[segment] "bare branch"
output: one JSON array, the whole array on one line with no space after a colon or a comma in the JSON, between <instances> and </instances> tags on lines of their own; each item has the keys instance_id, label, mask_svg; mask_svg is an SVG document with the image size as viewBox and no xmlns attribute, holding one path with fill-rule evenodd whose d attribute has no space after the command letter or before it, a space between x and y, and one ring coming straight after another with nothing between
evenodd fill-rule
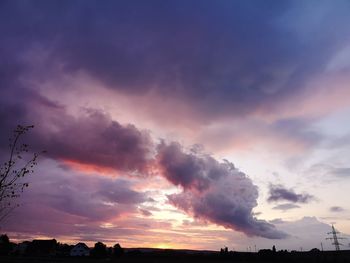
<instances>
[{"instance_id":1,"label":"bare branch","mask_svg":"<svg viewBox=\"0 0 350 263\"><path fill-rule=\"evenodd\" d=\"M9 160L2 165L0 165L0 222L4 220L18 205L14 199L19 197L24 190L24 188L28 187L28 182L22 182L23 178L29 174L34 172L34 168L37 164L38 153L34 153L32 157L28 161L23 164L23 157L25 157L25 154L29 152L29 145L24 143L19 145L20 140L22 136L32 128L34 128L34 125L26 126L18 125L13 132L13 136L9 139L10 143L9 148L10 146Z\"/></svg>"}]
</instances>

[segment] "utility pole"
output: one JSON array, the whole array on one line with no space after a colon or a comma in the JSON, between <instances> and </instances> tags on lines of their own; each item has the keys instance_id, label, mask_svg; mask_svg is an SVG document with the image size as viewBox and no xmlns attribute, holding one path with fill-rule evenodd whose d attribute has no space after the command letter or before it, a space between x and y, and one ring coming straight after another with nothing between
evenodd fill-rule
<instances>
[{"instance_id":1,"label":"utility pole","mask_svg":"<svg viewBox=\"0 0 350 263\"><path fill-rule=\"evenodd\" d=\"M340 245L343 245L337 240L341 239L345 239L341 237L339 237L336 235L341 233L337 231L334 227L334 225L332 225L332 231L327 233L328 234L333 236L325 239L331 240L334 242L332 243L335 247L335 250L338 251L340 250Z\"/></svg>"},{"instance_id":2,"label":"utility pole","mask_svg":"<svg viewBox=\"0 0 350 263\"><path fill-rule=\"evenodd\" d=\"M321 251L324 251L323 247L323 243L321 241Z\"/></svg>"}]
</instances>

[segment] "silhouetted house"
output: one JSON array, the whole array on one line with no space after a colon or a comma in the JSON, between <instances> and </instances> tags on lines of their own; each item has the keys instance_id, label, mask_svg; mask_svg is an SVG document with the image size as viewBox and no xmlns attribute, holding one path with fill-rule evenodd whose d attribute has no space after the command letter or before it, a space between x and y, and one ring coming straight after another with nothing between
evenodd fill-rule
<instances>
[{"instance_id":1,"label":"silhouetted house","mask_svg":"<svg viewBox=\"0 0 350 263\"><path fill-rule=\"evenodd\" d=\"M28 248L31 242L27 241L23 241L25 242L22 242L18 244L14 247L13 253L15 254L22 255L26 254Z\"/></svg>"},{"instance_id":2,"label":"silhouetted house","mask_svg":"<svg viewBox=\"0 0 350 263\"><path fill-rule=\"evenodd\" d=\"M50 240L33 240L29 245L27 250L27 254L31 255L40 256L52 256L56 255L57 245L57 241L54 239Z\"/></svg>"},{"instance_id":3,"label":"silhouetted house","mask_svg":"<svg viewBox=\"0 0 350 263\"><path fill-rule=\"evenodd\" d=\"M79 243L77 244L72 248L70 252L70 256L89 256L90 254L90 250L88 246L84 243Z\"/></svg>"}]
</instances>

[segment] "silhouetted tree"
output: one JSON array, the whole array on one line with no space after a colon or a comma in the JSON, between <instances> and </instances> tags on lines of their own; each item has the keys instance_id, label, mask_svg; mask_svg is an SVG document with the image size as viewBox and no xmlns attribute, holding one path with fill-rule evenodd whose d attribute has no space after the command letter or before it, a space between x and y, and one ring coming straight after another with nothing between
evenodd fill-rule
<instances>
[{"instance_id":1,"label":"silhouetted tree","mask_svg":"<svg viewBox=\"0 0 350 263\"><path fill-rule=\"evenodd\" d=\"M98 258L102 258L107 256L107 250L106 245L101 242L96 242L98 243L95 243L94 247L91 252L91 256Z\"/></svg>"},{"instance_id":2,"label":"silhouetted tree","mask_svg":"<svg viewBox=\"0 0 350 263\"><path fill-rule=\"evenodd\" d=\"M272 248L273 253L276 253L276 248L274 244Z\"/></svg>"},{"instance_id":3,"label":"silhouetted tree","mask_svg":"<svg viewBox=\"0 0 350 263\"><path fill-rule=\"evenodd\" d=\"M9 140L9 147L10 149L9 156L6 162L0 166L0 222L4 220L18 204L13 200L18 198L25 188L29 186L28 182L24 182L21 180L29 174L29 173L33 173L34 166L38 165L37 164L37 159L39 155L38 153L34 153L32 157L28 160L24 160L25 155L29 150L29 145L24 143L20 144L21 135L22 136L32 128L35 126L26 126L18 125L14 131L12 136Z\"/></svg>"},{"instance_id":4,"label":"silhouetted tree","mask_svg":"<svg viewBox=\"0 0 350 263\"><path fill-rule=\"evenodd\" d=\"M220 251L220 255L223 256L227 256L229 254L228 251L228 247L223 247L225 248L221 248Z\"/></svg>"},{"instance_id":5,"label":"silhouetted tree","mask_svg":"<svg viewBox=\"0 0 350 263\"><path fill-rule=\"evenodd\" d=\"M63 243L58 242L57 245L57 255L62 256L67 256L69 255L71 250L74 246L72 245L70 245Z\"/></svg>"},{"instance_id":6,"label":"silhouetted tree","mask_svg":"<svg viewBox=\"0 0 350 263\"><path fill-rule=\"evenodd\" d=\"M11 248L11 244L9 239L7 235L5 234L6 235L1 235L0 238L0 255L6 255L10 252Z\"/></svg>"},{"instance_id":7,"label":"silhouetted tree","mask_svg":"<svg viewBox=\"0 0 350 263\"><path fill-rule=\"evenodd\" d=\"M120 257L124 254L124 250L120 245L119 243L118 243L114 245L113 248L113 256L116 257Z\"/></svg>"}]
</instances>

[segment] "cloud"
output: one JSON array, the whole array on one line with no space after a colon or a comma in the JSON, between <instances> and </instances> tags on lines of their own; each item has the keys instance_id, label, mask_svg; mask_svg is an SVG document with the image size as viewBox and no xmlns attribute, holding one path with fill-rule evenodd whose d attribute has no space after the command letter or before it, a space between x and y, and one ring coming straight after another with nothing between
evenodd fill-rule
<instances>
[{"instance_id":1,"label":"cloud","mask_svg":"<svg viewBox=\"0 0 350 263\"><path fill-rule=\"evenodd\" d=\"M317 24L322 25L322 33L314 24L313 19L308 20L303 7L293 2L253 5L241 2L220 2L202 1L200 8L192 2L171 2L153 1L152 6L148 3L118 2L109 1L102 3L95 1L55 2L48 6L43 0L33 4L3 3L0 14L1 22L0 31L3 36L1 46L7 66L2 70L5 76L6 85L14 85L10 78L40 72L42 79L44 75L55 75L54 67L58 66L66 75L73 75L82 71L102 82L111 89L131 96L150 93L157 94L159 100L167 99L182 100L191 105L202 121L234 114L238 116L262 110L270 111L281 101L297 95L309 78L322 72L332 56L338 54L339 43L345 40L349 19L342 5L338 4L318 13ZM303 42L298 34L303 28L308 28L308 33L303 36L308 40ZM337 35L329 26L329 20L337 27ZM302 18L304 22L302 28L296 18ZM255 18L252 22L249 18L253 13ZM42 74L40 67L47 74ZM288 14L290 9L294 15ZM312 34L315 38L308 38Z\"/></svg>"},{"instance_id":2,"label":"cloud","mask_svg":"<svg viewBox=\"0 0 350 263\"><path fill-rule=\"evenodd\" d=\"M46 142L41 145L46 146L48 152L52 157L72 161L125 171L132 172L145 172L152 147L152 142L147 132L141 131L134 126L130 124L124 126L115 121L111 120L108 116L98 111L92 111L90 110L76 118L69 118L63 119L61 123L55 126L55 131L51 131L45 130L45 134L42 134L41 141Z\"/></svg>"},{"instance_id":3,"label":"cloud","mask_svg":"<svg viewBox=\"0 0 350 263\"><path fill-rule=\"evenodd\" d=\"M140 211L142 215L147 217L153 215L151 214L153 213L148 210L143 209L139 209L139 211Z\"/></svg>"},{"instance_id":4,"label":"cloud","mask_svg":"<svg viewBox=\"0 0 350 263\"><path fill-rule=\"evenodd\" d=\"M172 194L168 196L169 202L180 209L197 218L203 219L222 226L243 232L247 235L252 236L260 236L268 238L285 238L286 234L277 230L273 225L253 217L252 210L257 204L256 200L258 196L258 192L256 187L246 175L235 168L233 164L226 161L222 163L218 162L209 155L194 151L187 152L182 148L180 144L174 142L169 144L162 142L158 148L157 160L162 174L170 181L182 187L183 191L177 194Z\"/></svg>"},{"instance_id":5,"label":"cloud","mask_svg":"<svg viewBox=\"0 0 350 263\"><path fill-rule=\"evenodd\" d=\"M323 138L321 134L317 131L312 130L309 125L314 120L305 118L304 119L292 118L286 118L284 119L280 119L272 123L269 128L273 131L275 137L279 137L283 140L289 140L286 138L290 138L290 140L295 140L295 144L298 143L304 146L304 148L310 148L320 142Z\"/></svg>"},{"instance_id":6,"label":"cloud","mask_svg":"<svg viewBox=\"0 0 350 263\"><path fill-rule=\"evenodd\" d=\"M114 179L106 177L90 176L85 176L82 174L75 174L70 176L66 173L55 178L43 178L43 176L36 178L36 182L33 182L31 191L28 191L29 199L25 201L29 203L38 203L65 213L85 218L85 221L96 221L112 219L119 216L124 213L131 213L136 210L135 205L146 202L148 198L146 193L133 191L131 182L121 179ZM41 179L45 181L37 181Z\"/></svg>"},{"instance_id":7,"label":"cloud","mask_svg":"<svg viewBox=\"0 0 350 263\"><path fill-rule=\"evenodd\" d=\"M332 174L336 176L341 178L345 178L350 177L350 168L348 167L337 167L339 168L334 168L329 172Z\"/></svg>"},{"instance_id":8,"label":"cloud","mask_svg":"<svg viewBox=\"0 0 350 263\"><path fill-rule=\"evenodd\" d=\"M331 206L329 210L332 212L341 212L345 211L345 209L341 207L337 206L332 206L332 208Z\"/></svg>"},{"instance_id":9,"label":"cloud","mask_svg":"<svg viewBox=\"0 0 350 263\"><path fill-rule=\"evenodd\" d=\"M325 136L310 128L314 120L310 118L284 118L280 116L274 121L251 118L243 118L235 121L236 125L232 125L232 123L227 121L217 122L215 124L195 132L195 139L205 142L206 147L209 147L215 151L220 151L225 150L229 152L234 148L237 150L242 149L250 149L254 147L262 147L266 151L282 151L286 155L299 155L313 149L325 140Z\"/></svg>"},{"instance_id":10,"label":"cloud","mask_svg":"<svg viewBox=\"0 0 350 263\"><path fill-rule=\"evenodd\" d=\"M34 150L48 150L48 157L60 162L61 167L75 168L92 174L103 169L110 173L146 175L153 164L155 154L160 172L168 181L182 189L181 193L170 195L169 200L172 204L194 216L252 235L274 238L285 236L270 224L256 218L252 211L256 204L258 191L249 178L227 162L219 162L212 157L197 151L185 152L179 144L161 143L157 148L147 131L136 128L132 119L122 123L109 115L107 105L90 104L77 100L75 110L69 111L60 94L68 94L69 89L85 94L92 90L84 87L97 84L90 96L101 96L99 89L107 88L109 94L125 96L130 108L140 109L133 98L146 98L142 108L150 109L146 118L159 111L166 120L179 126L200 122L208 124L219 119L227 124L226 117L240 119L252 115L257 122L245 127L237 122L233 126L241 127L236 133L224 134L228 129L224 126L222 134L208 134L208 138L217 145L216 138L223 138L222 145L228 145L226 138L230 136L239 141L250 141L255 147L259 141L276 140L275 144L286 143L285 153L293 147L309 149L323 138L309 126L314 120L309 118L297 119L294 115L303 116L314 110L307 108L324 109L338 104L340 96L347 104L348 93L338 93L330 99L328 85L320 100L310 101L310 97L315 98L320 85L309 85L309 80L325 74L325 78L339 70L339 48L345 45L349 22L348 9L339 2L333 5L318 5L314 12L305 12L304 5L292 2L270 3L221 2L203 1L200 6L192 1L173 2L155 1L151 3L80 1L54 1L49 4L40 0L33 3L20 3L13 1L3 1L0 5L0 33L2 37L0 45L0 98L1 148L7 147L7 132L19 123L36 125L28 140ZM85 180L84 176L77 176L85 184L97 184L96 188L80 189L81 184L75 184L56 182L62 190L54 193L42 193L42 199L36 197L40 205L24 211L21 218L35 210L40 216L40 209L49 211L53 218L71 221L84 218L96 222L126 213L126 207L150 200L123 181ZM280 187L270 194L271 201L309 202L313 197ZM86 74L92 82L65 85L57 80L68 76L75 80L79 74ZM334 173L346 177L349 171L345 168ZM46 182L48 189L56 187L51 177L52 184ZM247 130L255 131L242 139L241 134L248 134ZM332 73L323 71L331 66ZM191 127L194 130L207 127ZM136 210L146 215L146 211Z\"/></svg>"},{"instance_id":11,"label":"cloud","mask_svg":"<svg viewBox=\"0 0 350 263\"><path fill-rule=\"evenodd\" d=\"M293 204L288 203L284 204L281 204L274 207L272 209L285 211L288 210L296 208L300 208L300 206Z\"/></svg>"},{"instance_id":12,"label":"cloud","mask_svg":"<svg viewBox=\"0 0 350 263\"><path fill-rule=\"evenodd\" d=\"M271 238L280 238L285 237L284 233L277 231L272 224L256 219L251 210L257 205L258 192L256 188L244 173L240 172L229 162L220 163L212 157L193 148L190 153L185 153L179 143L166 144L162 142L156 146L148 132L140 130L131 124L122 125L101 111L89 109L83 109L75 115L69 114L66 109L32 92L22 106L26 109L34 102L37 107L32 110L32 115L43 121L34 129L34 133L30 135L30 144L35 149L44 149L48 151L47 157L63 162L62 168L68 169L73 168L78 171L94 173L99 171L98 168L105 168L131 175L144 175L148 174L156 162L161 175L174 185L181 186L185 191L181 194L169 196L169 201L177 207L193 215L226 227L241 231L249 235L256 235ZM86 192L81 192L79 196L72 187L62 186L61 192L45 196L46 206L76 216L100 221L121 213L126 206L146 201L143 195L125 187L117 187L126 183L122 181L118 181L117 185L109 181L98 181L99 186L95 189L89 189L85 184ZM48 186L48 190L62 184L52 179ZM27 115L22 113L21 118L27 120ZM118 203L118 209L110 204ZM86 204L83 200L90 200Z\"/></svg>"},{"instance_id":13,"label":"cloud","mask_svg":"<svg viewBox=\"0 0 350 263\"><path fill-rule=\"evenodd\" d=\"M283 188L285 187L281 185L270 185L270 187L269 196L267 200L268 202L289 201L295 203L307 203L313 200L315 198L311 195L307 194L298 194L293 191L295 190Z\"/></svg>"},{"instance_id":14,"label":"cloud","mask_svg":"<svg viewBox=\"0 0 350 263\"><path fill-rule=\"evenodd\" d=\"M96 191L96 195L103 199L105 201L112 203L131 205L141 203L148 201L143 193L140 193L130 189L130 184L128 181L118 180L112 183L111 182L106 180L107 181L101 181L100 186L101 190L97 192Z\"/></svg>"},{"instance_id":15,"label":"cloud","mask_svg":"<svg viewBox=\"0 0 350 263\"><path fill-rule=\"evenodd\" d=\"M345 165L342 165L338 163L331 163L321 162L323 163L318 163L314 164L307 169L305 173L306 175L306 173L313 178L317 178L321 175L322 175L321 179L317 179L322 181L320 182L327 183L327 184L332 183L339 182L339 180L348 180L349 177L350 179L350 168Z\"/></svg>"},{"instance_id":16,"label":"cloud","mask_svg":"<svg viewBox=\"0 0 350 263\"><path fill-rule=\"evenodd\" d=\"M29 178L30 182L30 189L22 194L21 201L21 207L15 210L4 225L4 227L7 231L49 235L54 236L71 235L73 236L79 234L82 228L96 227L96 232L101 233L97 226L108 222L112 222L127 215L129 216L138 213L138 206L147 202L149 197L147 192L138 192L133 189L133 184L123 179L117 179L95 175L87 175L71 170L67 171L57 167L57 163L53 161L42 160L35 174Z\"/></svg>"},{"instance_id":17,"label":"cloud","mask_svg":"<svg viewBox=\"0 0 350 263\"><path fill-rule=\"evenodd\" d=\"M277 219L269 220L270 223L275 224L281 224L285 222L284 220L280 218L275 218Z\"/></svg>"},{"instance_id":18,"label":"cloud","mask_svg":"<svg viewBox=\"0 0 350 263\"><path fill-rule=\"evenodd\" d=\"M204 159L199 158L193 154L184 154L179 143L172 143L167 145L163 141L158 147L157 158L162 174L171 182L176 185L180 185L185 189L194 189L198 191L203 191L209 187L210 177L214 178L222 174L220 166L215 166L216 160L208 156Z\"/></svg>"},{"instance_id":19,"label":"cloud","mask_svg":"<svg viewBox=\"0 0 350 263\"><path fill-rule=\"evenodd\" d=\"M11 114L0 114L0 122L4 124L4 128L1 132L1 145L5 150L7 147L7 138L10 136L9 131L15 128L17 124L35 124L35 128L29 132L25 139L29 143L32 150L37 151L46 150L49 157L63 161L69 164L85 164L87 169L92 169L97 167L126 172L135 173L146 173L147 167L152 157L153 142L148 132L137 129L133 124L127 124L123 125L116 121L112 120L108 114L100 110L81 108L79 112L75 115L69 114L66 108L50 100L43 97L34 91L23 93L24 98L20 97L21 104L11 106L11 102L6 102L0 106L5 112L11 112ZM13 112L18 114L13 116Z\"/></svg>"}]
</instances>

